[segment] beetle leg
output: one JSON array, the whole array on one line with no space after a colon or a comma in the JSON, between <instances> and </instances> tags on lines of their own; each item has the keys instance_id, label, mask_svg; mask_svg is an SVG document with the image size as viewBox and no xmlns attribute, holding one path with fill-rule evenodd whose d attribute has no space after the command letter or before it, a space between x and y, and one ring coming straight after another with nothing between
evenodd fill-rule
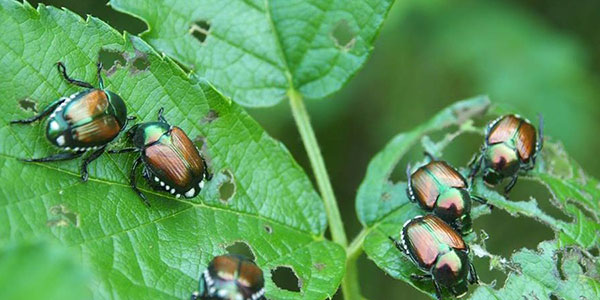
<instances>
[{"instance_id":1,"label":"beetle leg","mask_svg":"<svg viewBox=\"0 0 600 300\"><path fill-rule=\"evenodd\" d=\"M436 293L436 297L438 300L442 300L442 294L441 289L438 283L434 280L431 282L433 282L435 289Z\"/></svg>"},{"instance_id":2,"label":"beetle leg","mask_svg":"<svg viewBox=\"0 0 600 300\"><path fill-rule=\"evenodd\" d=\"M476 195L470 195L472 199L482 204L487 204L487 200L486 199Z\"/></svg>"},{"instance_id":3,"label":"beetle leg","mask_svg":"<svg viewBox=\"0 0 600 300\"><path fill-rule=\"evenodd\" d=\"M484 155L482 154L481 153L477 159L476 157L476 160L468 176L468 177L470 180L470 186L472 187L474 183L474 179L481 167L482 161L483 163Z\"/></svg>"},{"instance_id":4,"label":"beetle leg","mask_svg":"<svg viewBox=\"0 0 600 300\"><path fill-rule=\"evenodd\" d=\"M507 185L504 190L505 197L509 197L508 196L509 191L513 188L517 181L518 175L519 174L515 174L512 178L508 185Z\"/></svg>"},{"instance_id":5,"label":"beetle leg","mask_svg":"<svg viewBox=\"0 0 600 300\"><path fill-rule=\"evenodd\" d=\"M70 83L78 86L90 89L94 88L91 84L80 80L73 79L68 76L66 72L66 68L62 62L57 62L57 67L59 71L65 79L66 80Z\"/></svg>"},{"instance_id":6,"label":"beetle leg","mask_svg":"<svg viewBox=\"0 0 600 300\"><path fill-rule=\"evenodd\" d=\"M102 62L98 62L97 65L97 74L98 78L99 86L100 89L104 89L104 85L103 80L101 75L102 67L103 67Z\"/></svg>"},{"instance_id":7,"label":"beetle leg","mask_svg":"<svg viewBox=\"0 0 600 300\"><path fill-rule=\"evenodd\" d=\"M412 280L418 281L433 280L432 275L428 274L424 274L420 275L416 274L411 274L410 276Z\"/></svg>"},{"instance_id":8,"label":"beetle leg","mask_svg":"<svg viewBox=\"0 0 600 300\"><path fill-rule=\"evenodd\" d=\"M204 178L208 181L212 180L213 174L209 173L207 164L205 159L201 155L202 163L203 161L204 171Z\"/></svg>"},{"instance_id":9,"label":"beetle leg","mask_svg":"<svg viewBox=\"0 0 600 300\"><path fill-rule=\"evenodd\" d=\"M403 243L398 242L397 240L390 236L387 237L393 242L393 243L397 249L403 253L406 253L406 250L402 244Z\"/></svg>"},{"instance_id":10,"label":"beetle leg","mask_svg":"<svg viewBox=\"0 0 600 300\"><path fill-rule=\"evenodd\" d=\"M127 126L130 120L131 121L135 120L138 118L135 116L127 116L126 121L125 119L125 124L123 126L121 130L126 130ZM134 126L136 125L132 126L132 129ZM128 129L127 131L129 131Z\"/></svg>"},{"instance_id":11,"label":"beetle leg","mask_svg":"<svg viewBox=\"0 0 600 300\"><path fill-rule=\"evenodd\" d=\"M130 175L130 184L132 188L138 195L141 198L145 205L149 207L151 206L145 195L139 190L137 186L136 171L139 165L142 160L141 156L134 161Z\"/></svg>"},{"instance_id":12,"label":"beetle leg","mask_svg":"<svg viewBox=\"0 0 600 300\"><path fill-rule=\"evenodd\" d=\"M470 284L479 284L479 279L473 264L471 263L469 263L469 270L468 279Z\"/></svg>"},{"instance_id":13,"label":"beetle leg","mask_svg":"<svg viewBox=\"0 0 600 300\"><path fill-rule=\"evenodd\" d=\"M424 151L424 155L430 159L430 161L436 161L438 160L434 155L427 151Z\"/></svg>"},{"instance_id":14,"label":"beetle leg","mask_svg":"<svg viewBox=\"0 0 600 300\"><path fill-rule=\"evenodd\" d=\"M115 150L109 150L108 153L111 154L118 154L125 153L141 151L137 148L133 147L128 147L130 148L126 148Z\"/></svg>"},{"instance_id":15,"label":"beetle leg","mask_svg":"<svg viewBox=\"0 0 600 300\"><path fill-rule=\"evenodd\" d=\"M60 98L49 105L41 112L38 114L30 118L21 120L15 120L9 122L12 124L26 124L34 122L48 115L52 112L67 99L65 98Z\"/></svg>"},{"instance_id":16,"label":"beetle leg","mask_svg":"<svg viewBox=\"0 0 600 300\"><path fill-rule=\"evenodd\" d=\"M64 153L60 153L46 157L41 158L21 159L20 158L21 161L30 162L46 162L61 161L73 159L78 157L82 155L84 153L82 152L62 152Z\"/></svg>"},{"instance_id":17,"label":"beetle leg","mask_svg":"<svg viewBox=\"0 0 600 300\"><path fill-rule=\"evenodd\" d=\"M167 120L165 119L163 115L164 111L164 107L161 107L158 112L158 120L163 123L168 124Z\"/></svg>"},{"instance_id":18,"label":"beetle leg","mask_svg":"<svg viewBox=\"0 0 600 300\"><path fill-rule=\"evenodd\" d=\"M88 173L87 166L101 155L104 153L106 146L102 146L97 150L93 152L90 156L84 159L82 164L81 167L81 178L84 183L88 180Z\"/></svg>"}]
</instances>

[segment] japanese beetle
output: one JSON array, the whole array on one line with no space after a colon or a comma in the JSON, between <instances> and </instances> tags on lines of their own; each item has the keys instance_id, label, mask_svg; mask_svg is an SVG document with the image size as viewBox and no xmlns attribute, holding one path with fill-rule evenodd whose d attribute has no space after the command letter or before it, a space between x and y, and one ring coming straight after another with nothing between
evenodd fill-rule
<instances>
[{"instance_id":1,"label":"japanese beetle","mask_svg":"<svg viewBox=\"0 0 600 300\"><path fill-rule=\"evenodd\" d=\"M389 237L397 248L408 256L426 275L410 275L415 280L432 280L435 288L437 299L442 299L442 287L446 288L453 295L460 298L465 295L468 290L468 284L478 283L478 278L475 269L468 256L469 248L460 235L441 219L434 215L418 216L406 222L402 227L400 241Z\"/></svg>"},{"instance_id":2,"label":"japanese beetle","mask_svg":"<svg viewBox=\"0 0 600 300\"><path fill-rule=\"evenodd\" d=\"M484 199L470 194L466 180L460 173L446 162L435 159L430 153L424 153L430 158L430 162L425 165L420 167L414 173L410 173L411 168L409 164L406 169L408 181L406 192L410 201L418 203L421 208L436 215L464 235L472 231L472 223L470 213L473 199L481 203L487 203Z\"/></svg>"},{"instance_id":3,"label":"japanese beetle","mask_svg":"<svg viewBox=\"0 0 600 300\"><path fill-rule=\"evenodd\" d=\"M504 190L506 195L513 188L517 180L519 171L522 170L527 171L533 169L537 156L540 152L543 146L543 119L540 114L539 121L539 131L537 135L535 128L528 120L523 118L518 115L504 115L489 123L486 129L484 144L478 157L476 157L469 176L472 181L479 172L483 163L483 179L486 184L493 186L499 183L505 178L511 178L511 180Z\"/></svg>"},{"instance_id":4,"label":"japanese beetle","mask_svg":"<svg viewBox=\"0 0 600 300\"><path fill-rule=\"evenodd\" d=\"M209 172L205 161L198 149L181 128L170 125L163 116L164 109L162 107L158 113L158 121L137 124L128 129L128 135L135 147L108 151L113 153L140 152L140 156L134 162L130 176L130 183L132 188L141 198L145 204L150 206L146 196L138 189L136 181L136 171L141 162L144 166L142 175L155 190L163 190L180 199L181 195L187 198L192 198L198 195L204 184L204 179L209 180L213 177Z\"/></svg>"},{"instance_id":5,"label":"japanese beetle","mask_svg":"<svg viewBox=\"0 0 600 300\"><path fill-rule=\"evenodd\" d=\"M11 121L11 124L28 124L39 120L49 115L46 128L46 137L48 141L65 152L42 158L21 159L28 162L46 162L70 160L79 157L89 150L94 151L83 162L81 166L81 177L84 182L88 180L88 164L103 154L108 143L115 139L126 127L129 120L135 119L135 117L127 117L127 109L121 97L105 88L101 75L102 63L97 64L97 74L100 88L95 88L89 83L71 78L67 75L65 65L61 62L57 62L57 68L65 80L73 84L87 89L56 100L49 105L39 114L28 119Z\"/></svg>"},{"instance_id":6,"label":"japanese beetle","mask_svg":"<svg viewBox=\"0 0 600 300\"><path fill-rule=\"evenodd\" d=\"M193 293L191 297L192 300L264 300L264 280L262 270L252 261L244 257L235 255L224 255L215 257L210 263L208 267L202 274L199 283L199 290Z\"/></svg>"}]
</instances>

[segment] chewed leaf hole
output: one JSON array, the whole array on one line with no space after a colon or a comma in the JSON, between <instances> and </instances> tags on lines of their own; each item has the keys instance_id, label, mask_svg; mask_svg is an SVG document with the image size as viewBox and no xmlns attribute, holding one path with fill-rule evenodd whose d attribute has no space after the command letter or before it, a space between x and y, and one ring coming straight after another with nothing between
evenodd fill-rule
<instances>
[{"instance_id":1,"label":"chewed leaf hole","mask_svg":"<svg viewBox=\"0 0 600 300\"><path fill-rule=\"evenodd\" d=\"M57 205L51 207L49 211L52 216L54 217L50 217L46 224L47 226L52 227L61 227L72 226L79 227L79 218L78 214L70 211L63 205Z\"/></svg>"},{"instance_id":2,"label":"chewed leaf hole","mask_svg":"<svg viewBox=\"0 0 600 300\"><path fill-rule=\"evenodd\" d=\"M27 111L31 110L32 111L37 113L38 112L37 107L37 103L34 101L28 98L24 98L24 99L18 101L19 107L24 110Z\"/></svg>"},{"instance_id":3,"label":"chewed leaf hole","mask_svg":"<svg viewBox=\"0 0 600 300\"><path fill-rule=\"evenodd\" d=\"M351 49L354 45L356 40L356 33L352 29L346 20L342 19L335 25L331 33L331 36L335 44L338 48L342 48L343 50L347 50Z\"/></svg>"},{"instance_id":4,"label":"chewed leaf hole","mask_svg":"<svg viewBox=\"0 0 600 300\"><path fill-rule=\"evenodd\" d=\"M149 66L150 64L146 57L138 57L133 61L132 66L136 71L141 71L146 70Z\"/></svg>"},{"instance_id":5,"label":"chewed leaf hole","mask_svg":"<svg viewBox=\"0 0 600 300\"><path fill-rule=\"evenodd\" d=\"M219 118L218 112L212 109L211 108L201 121L203 123L210 123L214 121Z\"/></svg>"},{"instance_id":6,"label":"chewed leaf hole","mask_svg":"<svg viewBox=\"0 0 600 300\"><path fill-rule=\"evenodd\" d=\"M514 251L523 248L535 249L536 246L543 241L552 240L555 236L554 231L547 226L531 218L519 217L514 217L502 209L494 209L493 213L489 215L484 215L474 221L473 227L480 230L484 230L489 234L489 238L486 243L488 249L494 249L494 253L503 257L510 257ZM511 236L511 243L506 243L502 237L506 237ZM521 232L525 234L514 235L514 232Z\"/></svg>"},{"instance_id":7,"label":"chewed leaf hole","mask_svg":"<svg viewBox=\"0 0 600 300\"><path fill-rule=\"evenodd\" d=\"M565 213L566 211L563 205L554 199L547 187L536 180L530 180L526 178L519 178L519 180L515 186L511 191L510 197L514 199L527 199L533 196L536 200L540 209L554 218L566 222L572 222L573 218ZM499 185L497 190L500 190L504 187Z\"/></svg>"},{"instance_id":8,"label":"chewed leaf hole","mask_svg":"<svg viewBox=\"0 0 600 300\"><path fill-rule=\"evenodd\" d=\"M272 279L276 286L282 289L295 292L300 292L302 284L298 277L296 275L292 268L285 266L280 266L275 269L271 270L272 275Z\"/></svg>"},{"instance_id":9,"label":"chewed leaf hole","mask_svg":"<svg viewBox=\"0 0 600 300\"><path fill-rule=\"evenodd\" d=\"M271 226L267 225L264 225L265 232L266 231L268 234L272 234L273 230Z\"/></svg>"},{"instance_id":10,"label":"chewed leaf hole","mask_svg":"<svg viewBox=\"0 0 600 300\"><path fill-rule=\"evenodd\" d=\"M563 298L560 298L553 293L551 294L550 294L549 298L552 300L560 300Z\"/></svg>"},{"instance_id":11,"label":"chewed leaf hole","mask_svg":"<svg viewBox=\"0 0 600 300\"><path fill-rule=\"evenodd\" d=\"M557 269L559 276L561 280L567 280L567 279L564 273L563 266L563 253L560 251L559 251L554 255L556 255Z\"/></svg>"},{"instance_id":12,"label":"chewed leaf hole","mask_svg":"<svg viewBox=\"0 0 600 300\"><path fill-rule=\"evenodd\" d=\"M222 173L228 178L220 184L219 187L219 196L220 200L226 202L230 200L234 195L236 191L236 187L233 175L230 170L226 170Z\"/></svg>"},{"instance_id":13,"label":"chewed leaf hole","mask_svg":"<svg viewBox=\"0 0 600 300\"><path fill-rule=\"evenodd\" d=\"M106 49L102 48L99 53L99 60L103 65L103 69L106 70L107 76L111 76L117 69L117 68L125 66L127 62L122 52L113 50Z\"/></svg>"},{"instance_id":14,"label":"chewed leaf hole","mask_svg":"<svg viewBox=\"0 0 600 300\"><path fill-rule=\"evenodd\" d=\"M238 255L248 258L254 261L255 257L253 252L250 246L245 242L239 241L227 247L226 248L226 249L229 254Z\"/></svg>"},{"instance_id":15,"label":"chewed leaf hole","mask_svg":"<svg viewBox=\"0 0 600 300\"><path fill-rule=\"evenodd\" d=\"M195 38L201 43L203 43L206 39L209 34L210 25L207 21L203 20L200 20L193 23L190 28L189 31L192 35Z\"/></svg>"}]
</instances>

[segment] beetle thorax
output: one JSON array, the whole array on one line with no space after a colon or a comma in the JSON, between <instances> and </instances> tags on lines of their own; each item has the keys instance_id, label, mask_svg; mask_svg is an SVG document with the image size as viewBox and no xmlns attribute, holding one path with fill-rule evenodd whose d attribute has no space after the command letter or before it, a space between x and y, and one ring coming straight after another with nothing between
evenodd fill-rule
<instances>
[{"instance_id":1,"label":"beetle thorax","mask_svg":"<svg viewBox=\"0 0 600 300\"><path fill-rule=\"evenodd\" d=\"M456 292L457 296L459 296L467 290L466 280L468 273L468 261L466 253L452 249L450 251L439 255L431 271L436 281L452 290Z\"/></svg>"},{"instance_id":2,"label":"beetle thorax","mask_svg":"<svg viewBox=\"0 0 600 300\"><path fill-rule=\"evenodd\" d=\"M467 191L461 188L448 188L447 190L440 194L436 203L435 212L439 217L446 221L450 222L459 217L470 212L471 205L470 202L470 198Z\"/></svg>"},{"instance_id":3,"label":"beetle thorax","mask_svg":"<svg viewBox=\"0 0 600 300\"><path fill-rule=\"evenodd\" d=\"M517 153L515 149L510 147L505 143L501 143L490 146L486 154L487 165L499 174L505 177L511 176L517 172L519 167L519 159Z\"/></svg>"}]
</instances>

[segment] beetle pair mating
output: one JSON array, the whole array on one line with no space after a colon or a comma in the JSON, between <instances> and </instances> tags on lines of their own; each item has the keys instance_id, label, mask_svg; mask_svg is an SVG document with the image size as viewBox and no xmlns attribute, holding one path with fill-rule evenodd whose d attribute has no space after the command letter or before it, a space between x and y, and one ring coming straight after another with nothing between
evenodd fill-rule
<instances>
[{"instance_id":1,"label":"beetle pair mating","mask_svg":"<svg viewBox=\"0 0 600 300\"><path fill-rule=\"evenodd\" d=\"M427 273L423 275L412 275L414 280L432 280L435 288L437 298L442 299L442 287L446 288L454 295L460 297L467 292L469 283L473 284L478 282L477 274L468 257L469 249L461 236L472 232L472 224L470 214L473 199L485 205L486 201L482 198L471 194L466 179L455 169L446 162L436 159L430 153L424 153L431 160L411 174L411 167L407 165L407 195L410 201L417 202L422 209L433 214L413 218L405 223L402 228L400 241L396 241L393 237L389 237L397 248L404 253L422 270Z\"/></svg>"},{"instance_id":2,"label":"beetle pair mating","mask_svg":"<svg viewBox=\"0 0 600 300\"><path fill-rule=\"evenodd\" d=\"M252 261L242 256L234 255L223 255L213 258L208 267L202 273L199 284L199 290L192 294L191 300L265 300L264 279L262 270Z\"/></svg>"},{"instance_id":3,"label":"beetle pair mating","mask_svg":"<svg viewBox=\"0 0 600 300\"><path fill-rule=\"evenodd\" d=\"M66 151L46 157L22 160L29 162L47 162L68 160L80 157L87 152L92 151L90 155L84 159L81 168L81 177L84 182L88 180L88 165L103 154L108 146L121 132L126 130L128 121L134 120L136 117L127 117L127 108L121 97L105 88L101 74L102 64L98 62L97 69L99 88L95 88L89 83L68 77L64 64L59 62L57 66L64 79L70 83L87 89L54 101L37 115L28 119L11 121L12 124L18 123L23 124L33 123L49 115L46 130L46 137L54 146ZM210 180L211 176L208 171L205 161L196 147L183 130L169 124L163 116L163 108L158 111L158 121L136 124L127 130L128 138L133 141L134 147L108 152L113 153L140 152L140 156L135 161L131 170L130 183L134 191L141 197L145 204L149 205L145 195L138 189L136 181L136 171L141 162L144 166L142 174L153 188L165 191L179 198L182 194L188 198L195 197L203 187L205 179Z\"/></svg>"}]
</instances>

